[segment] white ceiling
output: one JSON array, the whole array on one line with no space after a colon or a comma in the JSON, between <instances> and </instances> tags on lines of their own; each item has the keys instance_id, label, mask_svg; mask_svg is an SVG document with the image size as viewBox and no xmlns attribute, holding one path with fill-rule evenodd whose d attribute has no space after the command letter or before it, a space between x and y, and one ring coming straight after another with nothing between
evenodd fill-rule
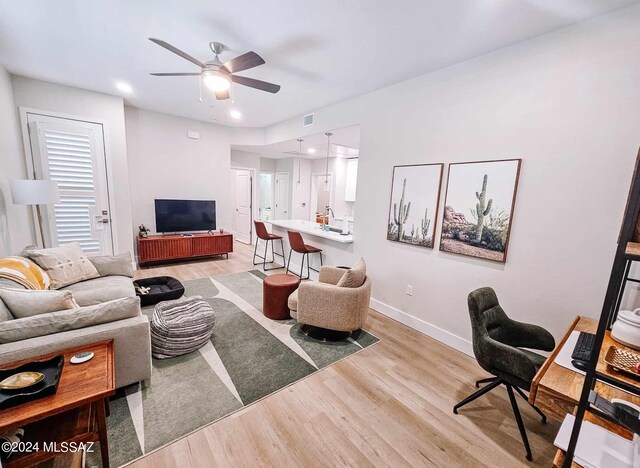
<instances>
[{"instance_id":1,"label":"white ceiling","mask_svg":"<svg viewBox=\"0 0 640 468\"><path fill-rule=\"evenodd\" d=\"M248 145L232 145L232 150L236 150L250 152L259 154L263 157L275 159L279 159L293 157L301 157L305 159L321 159L326 157L328 139L324 132L303 137L302 146L302 153L299 152L300 144L296 139L265 145L258 146ZM332 130L330 157L354 157L358 156L360 143L360 126L351 126L339 129Z\"/></svg>"},{"instance_id":2,"label":"white ceiling","mask_svg":"<svg viewBox=\"0 0 640 468\"><path fill-rule=\"evenodd\" d=\"M473 57L636 2L629 0L326 0L319 1L279 0L206 1L202 0L54 0L0 0L0 63L13 73L117 95L114 84L118 79L130 83L135 91L125 99L128 104L148 109L227 125L262 127ZM204 61L213 57L207 45L211 41L221 41L233 51L222 54L223 61L250 50L260 53L267 64L241 74L282 85L282 90L275 95L236 85L235 103L199 102L197 77L151 77L150 72L198 71L197 67L149 41L148 37L160 38ZM245 116L239 122L231 119L228 112L234 106Z\"/></svg>"}]
</instances>

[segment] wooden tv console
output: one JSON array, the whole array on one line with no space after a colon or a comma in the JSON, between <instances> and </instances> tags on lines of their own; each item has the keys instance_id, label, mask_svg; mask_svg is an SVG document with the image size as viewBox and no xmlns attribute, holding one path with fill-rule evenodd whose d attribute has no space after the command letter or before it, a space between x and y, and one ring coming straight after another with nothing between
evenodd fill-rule
<instances>
[{"instance_id":1,"label":"wooden tv console","mask_svg":"<svg viewBox=\"0 0 640 468\"><path fill-rule=\"evenodd\" d=\"M141 265L153 262L159 262L171 260L195 258L218 255L228 254L233 251L233 235L229 233L216 233L201 233L188 236L176 234L166 235L154 235L146 237L137 237L138 257L138 261Z\"/></svg>"}]
</instances>

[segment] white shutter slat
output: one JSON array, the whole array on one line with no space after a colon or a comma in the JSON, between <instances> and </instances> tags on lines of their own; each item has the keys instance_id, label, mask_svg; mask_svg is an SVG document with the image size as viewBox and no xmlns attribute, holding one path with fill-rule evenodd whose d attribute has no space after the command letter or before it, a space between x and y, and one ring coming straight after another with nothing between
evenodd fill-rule
<instances>
[{"instance_id":1,"label":"white shutter slat","mask_svg":"<svg viewBox=\"0 0 640 468\"><path fill-rule=\"evenodd\" d=\"M92 144L88 135L45 129L44 136L49 177L57 182L60 190L60 202L54 206L53 213L58 242L62 245L72 242L79 242L85 253L97 253L101 251L100 241L94 237L92 226L91 210L96 204L95 169L93 161Z\"/></svg>"}]
</instances>

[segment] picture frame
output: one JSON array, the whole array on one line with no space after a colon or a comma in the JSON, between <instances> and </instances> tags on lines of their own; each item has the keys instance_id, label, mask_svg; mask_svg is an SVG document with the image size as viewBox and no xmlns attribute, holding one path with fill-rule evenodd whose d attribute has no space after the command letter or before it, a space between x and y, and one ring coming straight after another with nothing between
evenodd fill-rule
<instances>
[{"instance_id":1,"label":"picture frame","mask_svg":"<svg viewBox=\"0 0 640 468\"><path fill-rule=\"evenodd\" d=\"M508 159L462 162L449 164L443 216L441 223L440 250L446 252L502 263L506 262L522 160L518 158Z\"/></svg>"},{"instance_id":2,"label":"picture frame","mask_svg":"<svg viewBox=\"0 0 640 468\"><path fill-rule=\"evenodd\" d=\"M444 163L431 163L427 164L397 165L393 167L391 191L387 227L387 240L428 248L433 248L435 243L436 225L439 213L440 196Z\"/></svg>"}]
</instances>

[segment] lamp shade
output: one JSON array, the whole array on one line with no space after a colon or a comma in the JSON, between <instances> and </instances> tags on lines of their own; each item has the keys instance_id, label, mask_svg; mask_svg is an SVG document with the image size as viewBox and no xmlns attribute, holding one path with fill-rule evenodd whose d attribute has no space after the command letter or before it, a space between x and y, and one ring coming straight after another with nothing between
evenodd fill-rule
<instances>
[{"instance_id":1,"label":"lamp shade","mask_svg":"<svg viewBox=\"0 0 640 468\"><path fill-rule=\"evenodd\" d=\"M60 200L57 182L50 180L12 180L10 184L11 195L13 203L20 205L44 205L57 203Z\"/></svg>"}]
</instances>

